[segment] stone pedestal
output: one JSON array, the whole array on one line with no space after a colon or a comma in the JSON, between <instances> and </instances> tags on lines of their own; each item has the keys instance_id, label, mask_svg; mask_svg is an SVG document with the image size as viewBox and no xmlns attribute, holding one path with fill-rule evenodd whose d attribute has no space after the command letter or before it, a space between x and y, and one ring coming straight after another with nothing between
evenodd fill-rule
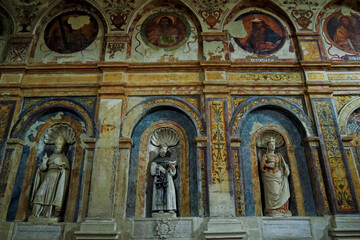
<instances>
[{"instance_id":1,"label":"stone pedestal","mask_svg":"<svg viewBox=\"0 0 360 240\"><path fill-rule=\"evenodd\" d=\"M15 227L14 227L12 240L26 240L30 239L45 240L60 240L62 239L63 231L63 225L34 225L30 223L15 223Z\"/></svg>"},{"instance_id":2,"label":"stone pedestal","mask_svg":"<svg viewBox=\"0 0 360 240\"><path fill-rule=\"evenodd\" d=\"M334 216L331 221L331 227L329 230L329 236L330 236L332 240L349 239L360 239L360 215L350 215L352 216L346 215L348 216Z\"/></svg>"},{"instance_id":3,"label":"stone pedestal","mask_svg":"<svg viewBox=\"0 0 360 240\"><path fill-rule=\"evenodd\" d=\"M169 212L153 212L152 215L153 218L176 218L176 213L173 211Z\"/></svg>"},{"instance_id":4,"label":"stone pedestal","mask_svg":"<svg viewBox=\"0 0 360 240\"><path fill-rule=\"evenodd\" d=\"M241 223L238 219L211 219L208 223L207 228L208 229L204 231L204 235L205 239L215 240L218 239L234 240L237 239L244 239L247 234L247 233L243 228L242 224Z\"/></svg>"},{"instance_id":5,"label":"stone pedestal","mask_svg":"<svg viewBox=\"0 0 360 240\"><path fill-rule=\"evenodd\" d=\"M89 219L82 223L80 227L80 231L78 231L74 233L77 240L102 240L115 239L119 239L119 237L121 232L117 231L117 227L116 223L112 220L111 219L107 220L91 220Z\"/></svg>"}]
</instances>

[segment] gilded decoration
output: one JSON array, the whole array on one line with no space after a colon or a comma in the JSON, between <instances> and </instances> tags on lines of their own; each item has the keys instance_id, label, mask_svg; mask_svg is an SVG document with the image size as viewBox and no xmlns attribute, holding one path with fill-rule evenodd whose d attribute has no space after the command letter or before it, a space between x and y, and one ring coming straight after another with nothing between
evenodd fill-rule
<instances>
[{"instance_id":1,"label":"gilded decoration","mask_svg":"<svg viewBox=\"0 0 360 240\"><path fill-rule=\"evenodd\" d=\"M251 98L247 97L241 97L237 98L239 97L234 97L233 100L233 109L235 109L242 103L248 100L249 99Z\"/></svg>"},{"instance_id":2,"label":"gilded decoration","mask_svg":"<svg viewBox=\"0 0 360 240\"><path fill-rule=\"evenodd\" d=\"M319 154L317 149L314 149L313 151L315 164L316 166L316 172L319 180L320 188L321 193L325 207L328 213L330 211L329 206L328 200L327 197L324 183L324 179L322 173L319 157Z\"/></svg>"},{"instance_id":3,"label":"gilded decoration","mask_svg":"<svg viewBox=\"0 0 360 240\"><path fill-rule=\"evenodd\" d=\"M331 80L360 80L360 73L348 73L334 74L330 74L330 72L328 75L328 79Z\"/></svg>"},{"instance_id":4,"label":"gilded decoration","mask_svg":"<svg viewBox=\"0 0 360 240\"><path fill-rule=\"evenodd\" d=\"M12 116L13 106L15 106L11 103L0 103L0 144L6 137L6 133L9 127L10 120ZM1 147L0 145L0 149L1 151Z\"/></svg>"},{"instance_id":5,"label":"gilded decoration","mask_svg":"<svg viewBox=\"0 0 360 240\"><path fill-rule=\"evenodd\" d=\"M6 183L8 180L8 176L12 161L11 161L13 156L12 151L13 150L10 150L6 152L6 155L2 163L1 169L2 171L0 182L0 198L2 201L2 199L4 196L6 188ZM2 206L3 202L1 201L0 203L0 207Z\"/></svg>"},{"instance_id":6,"label":"gilded decoration","mask_svg":"<svg viewBox=\"0 0 360 240\"><path fill-rule=\"evenodd\" d=\"M283 97L283 98L292 102L299 106L304 112L305 110L304 102L302 97Z\"/></svg>"},{"instance_id":7,"label":"gilded decoration","mask_svg":"<svg viewBox=\"0 0 360 240\"><path fill-rule=\"evenodd\" d=\"M235 198L236 206L236 210L237 216L245 216L245 203L244 196L242 190L242 184L240 172L239 159L239 151L237 150L233 150L234 163L235 169L235 193L236 197Z\"/></svg>"},{"instance_id":8,"label":"gilded decoration","mask_svg":"<svg viewBox=\"0 0 360 240\"><path fill-rule=\"evenodd\" d=\"M358 97L359 96L351 96L347 95L345 96L333 96L334 103L337 111L338 114L344 106L349 102Z\"/></svg>"},{"instance_id":9,"label":"gilded decoration","mask_svg":"<svg viewBox=\"0 0 360 240\"><path fill-rule=\"evenodd\" d=\"M263 82L280 81L285 82L283 81L296 82L303 81L300 73L288 73L264 74L241 74L229 73L228 76L228 80L231 81L259 81Z\"/></svg>"},{"instance_id":10,"label":"gilded decoration","mask_svg":"<svg viewBox=\"0 0 360 240\"><path fill-rule=\"evenodd\" d=\"M158 104L172 104L177 106L181 108L186 112L190 114L193 119L194 119L196 123L198 128L201 135L205 135L204 125L203 125L202 121L199 117L197 113L193 111L190 107L183 103L177 100L172 99L168 98L157 98L159 99L154 99L147 102L143 105L143 108L145 108Z\"/></svg>"},{"instance_id":11,"label":"gilded decoration","mask_svg":"<svg viewBox=\"0 0 360 240\"><path fill-rule=\"evenodd\" d=\"M201 179L201 196L202 206L206 213L207 203L207 199L206 182L206 173L205 156L205 150L201 149L199 151L200 157L200 161ZM204 215L206 215L205 212Z\"/></svg>"},{"instance_id":12,"label":"gilded decoration","mask_svg":"<svg viewBox=\"0 0 360 240\"><path fill-rule=\"evenodd\" d=\"M209 101L210 111L210 132L211 146L212 168L212 172L213 172L212 176L214 184L218 184L226 180L227 174L227 151L226 140L225 136L226 136L225 122L224 101Z\"/></svg>"},{"instance_id":13,"label":"gilded decoration","mask_svg":"<svg viewBox=\"0 0 360 240\"><path fill-rule=\"evenodd\" d=\"M195 97L179 97L184 100L190 104L197 110L200 112L199 102L199 98Z\"/></svg>"},{"instance_id":14,"label":"gilded decoration","mask_svg":"<svg viewBox=\"0 0 360 240\"><path fill-rule=\"evenodd\" d=\"M336 133L336 127L332 112L331 111L331 106L329 102L321 101L314 102L319 116L319 120L321 131L323 135L329 166L332 179L333 186L335 191L337 205L339 210L347 211L351 210L355 210L354 202L347 176L343 160L343 156L339 145L339 141L338 137Z\"/></svg>"},{"instance_id":15,"label":"gilded decoration","mask_svg":"<svg viewBox=\"0 0 360 240\"><path fill-rule=\"evenodd\" d=\"M279 105L287 108L294 112L297 116L302 122L302 123L306 125L307 129L312 136L313 134L313 130L311 122L299 107L295 106L289 102L285 100L278 98L259 98L261 99L256 99L250 102L245 106L236 114L235 119L233 123L232 130L232 135L236 135L238 127L238 125L244 114L250 109L254 107L259 104L267 104L265 103L279 104Z\"/></svg>"},{"instance_id":16,"label":"gilded decoration","mask_svg":"<svg viewBox=\"0 0 360 240\"><path fill-rule=\"evenodd\" d=\"M325 76L324 73L310 73L306 74L308 75L308 80L325 80Z\"/></svg>"}]
</instances>

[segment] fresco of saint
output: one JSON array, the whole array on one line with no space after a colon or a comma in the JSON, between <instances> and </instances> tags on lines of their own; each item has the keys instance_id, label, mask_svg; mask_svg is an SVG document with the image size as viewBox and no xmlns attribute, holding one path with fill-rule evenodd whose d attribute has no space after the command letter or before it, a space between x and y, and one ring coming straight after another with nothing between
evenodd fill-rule
<instances>
[{"instance_id":1,"label":"fresco of saint","mask_svg":"<svg viewBox=\"0 0 360 240\"><path fill-rule=\"evenodd\" d=\"M352 16L346 16L339 13L329 18L326 25L326 30L329 37L331 39L335 46L342 50L350 52L360 52L360 19L354 15Z\"/></svg>"},{"instance_id":2,"label":"fresco of saint","mask_svg":"<svg viewBox=\"0 0 360 240\"><path fill-rule=\"evenodd\" d=\"M278 20L264 13L256 12L251 12L242 15L238 17L235 21L239 24L243 24L246 32L245 37L234 37L234 40L240 47L249 52L257 54L269 54L273 53L281 48L285 42L286 36L285 30Z\"/></svg>"},{"instance_id":3,"label":"fresco of saint","mask_svg":"<svg viewBox=\"0 0 360 240\"><path fill-rule=\"evenodd\" d=\"M185 43L189 36L190 32L188 24L183 21L185 20L175 15L167 14L156 14L151 16L144 22L141 30L143 39L148 45L169 50L177 47Z\"/></svg>"}]
</instances>

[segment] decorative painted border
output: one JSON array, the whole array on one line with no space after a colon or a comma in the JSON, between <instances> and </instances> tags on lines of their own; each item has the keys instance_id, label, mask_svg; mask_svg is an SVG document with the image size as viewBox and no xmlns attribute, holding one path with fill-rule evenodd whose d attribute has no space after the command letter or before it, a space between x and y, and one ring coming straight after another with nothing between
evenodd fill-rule
<instances>
[{"instance_id":1,"label":"decorative painted border","mask_svg":"<svg viewBox=\"0 0 360 240\"><path fill-rule=\"evenodd\" d=\"M213 184L218 184L228 179L227 158L228 156L227 151L226 138L225 115L225 101L218 101L212 100L214 101L209 101L210 115L210 139L211 143L212 175L212 180Z\"/></svg>"},{"instance_id":2,"label":"decorative painted border","mask_svg":"<svg viewBox=\"0 0 360 240\"><path fill-rule=\"evenodd\" d=\"M252 98L240 104L235 110L232 118L230 122L231 132L232 135L236 135L239 130L238 127L241 125L240 122L244 117L244 115L248 113L257 108L264 106L273 106L280 107L294 115L300 121L307 133L307 135L314 135L313 125L310 119L302 109L295 104L289 101L279 97L255 97L257 98Z\"/></svg>"},{"instance_id":3,"label":"decorative painted border","mask_svg":"<svg viewBox=\"0 0 360 240\"><path fill-rule=\"evenodd\" d=\"M32 107L22 113L19 117L19 120L15 124L12 130L11 135L12 138L22 138L22 136L25 132L27 128L31 125L36 117L37 116L55 108L61 108L65 110L67 109L74 112L85 122L88 133L86 134L90 137L93 137L95 133L95 128L96 130L94 119L94 113L89 109L85 106L83 106L78 102L72 99L60 98L54 98L50 99L44 99L44 101L39 104Z\"/></svg>"},{"instance_id":4,"label":"decorative painted border","mask_svg":"<svg viewBox=\"0 0 360 240\"><path fill-rule=\"evenodd\" d=\"M319 130L319 134L321 137L321 142L323 146L323 155L327 161L326 168L327 175L330 183L329 186L332 193L330 194L332 199L336 206L333 206L335 212L343 213L354 212L358 212L358 205L355 196L348 165L342 142L339 133L333 107L331 103L331 99L313 99L312 102L317 123Z\"/></svg>"},{"instance_id":5,"label":"decorative painted border","mask_svg":"<svg viewBox=\"0 0 360 240\"><path fill-rule=\"evenodd\" d=\"M130 137L133 130L137 122L144 116L155 108L158 108L164 106L168 106L176 108L180 110L187 116L191 119L194 125L197 130L197 136L203 135L202 136L206 135L206 126L202 117L199 111L197 110L190 104L184 100L176 97L161 97L159 98L150 98L145 100L132 109L128 112L126 117L123 121L121 125L124 126L133 126L130 128L125 129L121 126L121 137Z\"/></svg>"}]
</instances>

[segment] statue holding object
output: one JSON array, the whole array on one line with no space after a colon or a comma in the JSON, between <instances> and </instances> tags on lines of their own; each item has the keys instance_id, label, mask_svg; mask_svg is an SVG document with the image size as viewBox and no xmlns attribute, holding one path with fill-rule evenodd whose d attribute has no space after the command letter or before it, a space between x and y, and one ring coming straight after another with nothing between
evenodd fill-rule
<instances>
[{"instance_id":1,"label":"statue holding object","mask_svg":"<svg viewBox=\"0 0 360 240\"><path fill-rule=\"evenodd\" d=\"M260 164L260 169L263 173L263 178L265 206L265 216L291 216L292 214L289 208L289 204L290 192L288 178L290 171L288 166L283 157L281 153L275 153L275 148L283 145L284 141L281 135L273 131L269 131L264 133L261 138L257 143L258 147L267 147L267 151L262 157Z\"/></svg>"},{"instance_id":2,"label":"statue holding object","mask_svg":"<svg viewBox=\"0 0 360 240\"><path fill-rule=\"evenodd\" d=\"M172 147L177 145L179 141L179 137L176 131L170 128L158 128L154 133L151 138L151 142L154 146L159 147L159 153L151 163L150 172L154 179L153 186L152 209L153 216L158 214L162 214L166 212L172 216L176 216L175 212L177 211L176 202L176 194L174 182L173 178L176 174L176 167L177 159L172 156L170 151L168 151L168 147Z\"/></svg>"}]
</instances>

